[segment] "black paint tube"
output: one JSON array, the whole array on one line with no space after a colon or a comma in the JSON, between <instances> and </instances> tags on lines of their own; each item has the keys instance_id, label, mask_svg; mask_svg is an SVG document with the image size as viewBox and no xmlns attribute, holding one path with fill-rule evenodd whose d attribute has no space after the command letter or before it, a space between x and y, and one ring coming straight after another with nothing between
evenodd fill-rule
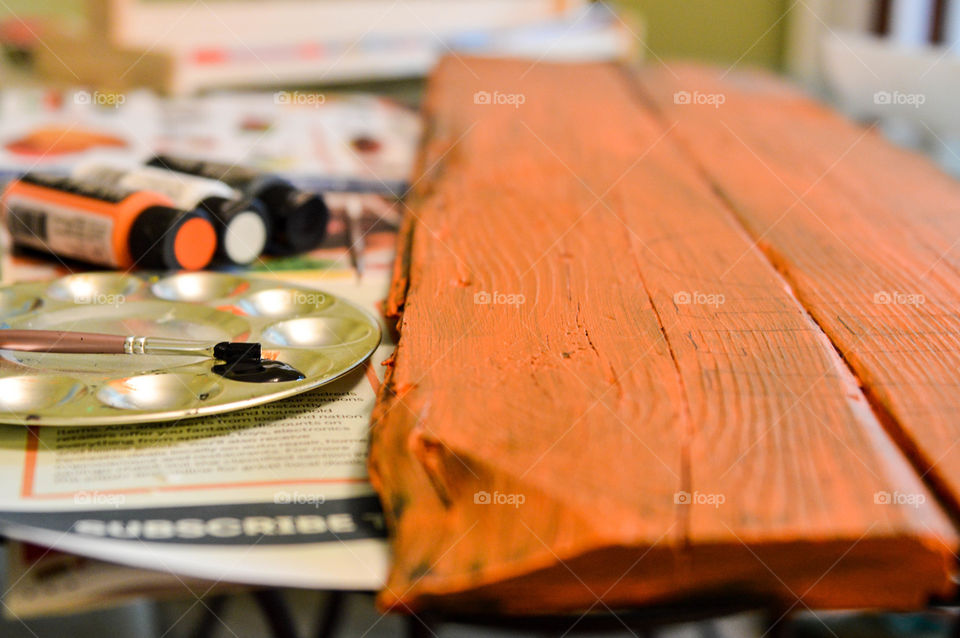
<instances>
[{"instance_id":1,"label":"black paint tube","mask_svg":"<svg viewBox=\"0 0 960 638\"><path fill-rule=\"evenodd\" d=\"M238 190L248 197L258 200L263 203L269 214L271 225L271 233L266 246L266 252L277 255L288 255L309 251L319 246L325 235L330 212L320 194L299 189L290 182L276 175L262 172L246 167L166 155L158 155L145 162L150 166L221 181Z\"/></svg>"}]
</instances>

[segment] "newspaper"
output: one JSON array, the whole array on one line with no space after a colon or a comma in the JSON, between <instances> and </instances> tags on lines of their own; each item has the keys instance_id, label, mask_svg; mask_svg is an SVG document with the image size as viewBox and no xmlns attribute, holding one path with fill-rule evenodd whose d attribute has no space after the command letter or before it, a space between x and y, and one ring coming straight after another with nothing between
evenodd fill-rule
<instances>
[{"instance_id":1,"label":"newspaper","mask_svg":"<svg viewBox=\"0 0 960 638\"><path fill-rule=\"evenodd\" d=\"M231 413L171 423L82 428L0 426L0 526L6 536L89 557L213 581L316 588L375 589L382 584L387 564L384 522L378 500L367 478L366 459L369 420L383 372L381 362L394 350L389 331L383 325L384 340L366 365L337 381L289 399ZM293 258L293 264L326 264L326 269L284 270L285 262L265 262L262 275L314 286L356 302L377 316L388 286L393 234L385 232L369 234L368 269L361 281L348 268L343 247L332 248Z\"/></svg>"},{"instance_id":2,"label":"newspaper","mask_svg":"<svg viewBox=\"0 0 960 638\"><path fill-rule=\"evenodd\" d=\"M302 187L326 191L373 192L397 198L404 192L415 156L421 121L414 111L388 99L369 94L286 91L268 92L223 92L188 98L162 98L145 89L122 93L98 91L17 88L0 91L0 178L11 178L31 169L64 174L84 160L99 160L122 164L138 164L160 152L252 166L268 172L279 172Z\"/></svg>"}]
</instances>

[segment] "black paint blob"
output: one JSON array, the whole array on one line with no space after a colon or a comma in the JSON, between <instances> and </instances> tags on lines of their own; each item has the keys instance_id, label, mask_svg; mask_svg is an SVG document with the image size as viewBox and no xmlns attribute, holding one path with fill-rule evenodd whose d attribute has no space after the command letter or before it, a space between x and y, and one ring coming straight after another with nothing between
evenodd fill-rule
<instances>
[{"instance_id":1,"label":"black paint blob","mask_svg":"<svg viewBox=\"0 0 960 638\"><path fill-rule=\"evenodd\" d=\"M270 360L257 360L244 359L233 362L214 365L212 369L214 373L235 381L258 383L267 383L297 381L306 378L303 374L288 364L282 362Z\"/></svg>"}]
</instances>

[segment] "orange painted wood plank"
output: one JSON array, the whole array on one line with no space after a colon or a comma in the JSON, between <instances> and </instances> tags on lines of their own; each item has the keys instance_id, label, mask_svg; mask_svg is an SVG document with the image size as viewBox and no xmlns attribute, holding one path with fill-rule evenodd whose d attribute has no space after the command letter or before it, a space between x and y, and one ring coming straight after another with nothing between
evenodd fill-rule
<instances>
[{"instance_id":1,"label":"orange painted wood plank","mask_svg":"<svg viewBox=\"0 0 960 638\"><path fill-rule=\"evenodd\" d=\"M428 124L418 184L388 306L400 315L400 341L375 409L369 466L392 530L394 562L379 604L402 611L432 607L526 613L636 605L716 590L775 598L787 605L914 607L949 588L948 573L956 538L945 518L880 424L855 380L822 332L660 120L643 106L629 77L613 66L540 64L457 58L443 61L431 79L425 109Z\"/></svg>"},{"instance_id":2,"label":"orange painted wood plank","mask_svg":"<svg viewBox=\"0 0 960 638\"><path fill-rule=\"evenodd\" d=\"M723 71L695 66L673 65L644 69L639 75L644 94L655 103L664 123L695 160L751 236L785 276L800 299L855 372L887 428L954 513L960 515L960 318L960 183L939 171L927 158L892 146L876 130L855 125L770 76L739 72L724 78ZM675 93L724 96L717 107L676 103Z\"/></svg>"}]
</instances>

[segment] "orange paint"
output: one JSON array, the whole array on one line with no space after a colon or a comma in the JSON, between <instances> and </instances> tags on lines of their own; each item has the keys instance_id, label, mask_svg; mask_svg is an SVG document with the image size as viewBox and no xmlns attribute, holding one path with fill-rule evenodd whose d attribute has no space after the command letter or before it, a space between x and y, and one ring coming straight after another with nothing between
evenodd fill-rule
<instances>
[{"instance_id":1,"label":"orange paint","mask_svg":"<svg viewBox=\"0 0 960 638\"><path fill-rule=\"evenodd\" d=\"M247 312L241 308L235 305L231 304L227 304L225 305L217 306L217 310L230 313L239 316L248 316Z\"/></svg>"},{"instance_id":2,"label":"orange paint","mask_svg":"<svg viewBox=\"0 0 960 638\"><path fill-rule=\"evenodd\" d=\"M179 263L187 270L198 270L209 264L217 246L216 232L207 220L200 218L195 218L186 222L176 230L177 234L174 243L174 253Z\"/></svg>"},{"instance_id":3,"label":"orange paint","mask_svg":"<svg viewBox=\"0 0 960 638\"><path fill-rule=\"evenodd\" d=\"M39 441L39 436L36 427L30 426L26 428L26 445L24 457L23 475L21 481L21 497L24 498L30 497L33 493Z\"/></svg>"},{"instance_id":4,"label":"orange paint","mask_svg":"<svg viewBox=\"0 0 960 638\"><path fill-rule=\"evenodd\" d=\"M718 70L677 63L670 70L650 66L639 75L641 89L667 122L677 122L674 133L715 189L729 201L731 212L781 272L863 385L872 408L954 516L960 521L960 429L955 388L960 384L960 324L955 301L960 293L956 247L960 234L960 185L925 158L887 143L877 130L853 124L783 82L762 74L741 74L735 82L724 81ZM674 103L673 92L695 88L706 94L722 91L726 99L719 109L685 108Z\"/></svg>"},{"instance_id":5,"label":"orange paint","mask_svg":"<svg viewBox=\"0 0 960 638\"><path fill-rule=\"evenodd\" d=\"M235 296L243 293L247 291L250 287L250 282L244 281L240 283L230 292L230 296Z\"/></svg>"},{"instance_id":6,"label":"orange paint","mask_svg":"<svg viewBox=\"0 0 960 638\"><path fill-rule=\"evenodd\" d=\"M378 604L400 612L427 609L543 613L583 610L595 605L630 607L707 592L748 590L785 603L822 607L920 607L933 595L948 592L957 538L946 517L887 432L834 346L772 262L679 142L673 121L695 120L730 188L747 183L756 199L786 191L776 175L742 159L734 163L715 108L679 104L669 118L658 119L623 69L599 64L568 65L460 58L443 61L430 80L425 107L428 131L400 240L387 312L399 320L400 343L379 392L371 434L370 473L392 531L393 565ZM812 217L789 244L796 254L830 251ZM502 96L524 95L523 105L475 100L475 93L493 88ZM766 147L777 148L794 136L763 125ZM877 494L922 496L924 503L884 502ZM825 138L812 118L800 139ZM815 261L807 261L797 280L821 274ZM798 150L781 176L809 161ZM659 78L658 93L668 97L676 86ZM858 226L864 235L874 230L865 219ZM716 90L735 93L734 80Z\"/></svg>"}]
</instances>

